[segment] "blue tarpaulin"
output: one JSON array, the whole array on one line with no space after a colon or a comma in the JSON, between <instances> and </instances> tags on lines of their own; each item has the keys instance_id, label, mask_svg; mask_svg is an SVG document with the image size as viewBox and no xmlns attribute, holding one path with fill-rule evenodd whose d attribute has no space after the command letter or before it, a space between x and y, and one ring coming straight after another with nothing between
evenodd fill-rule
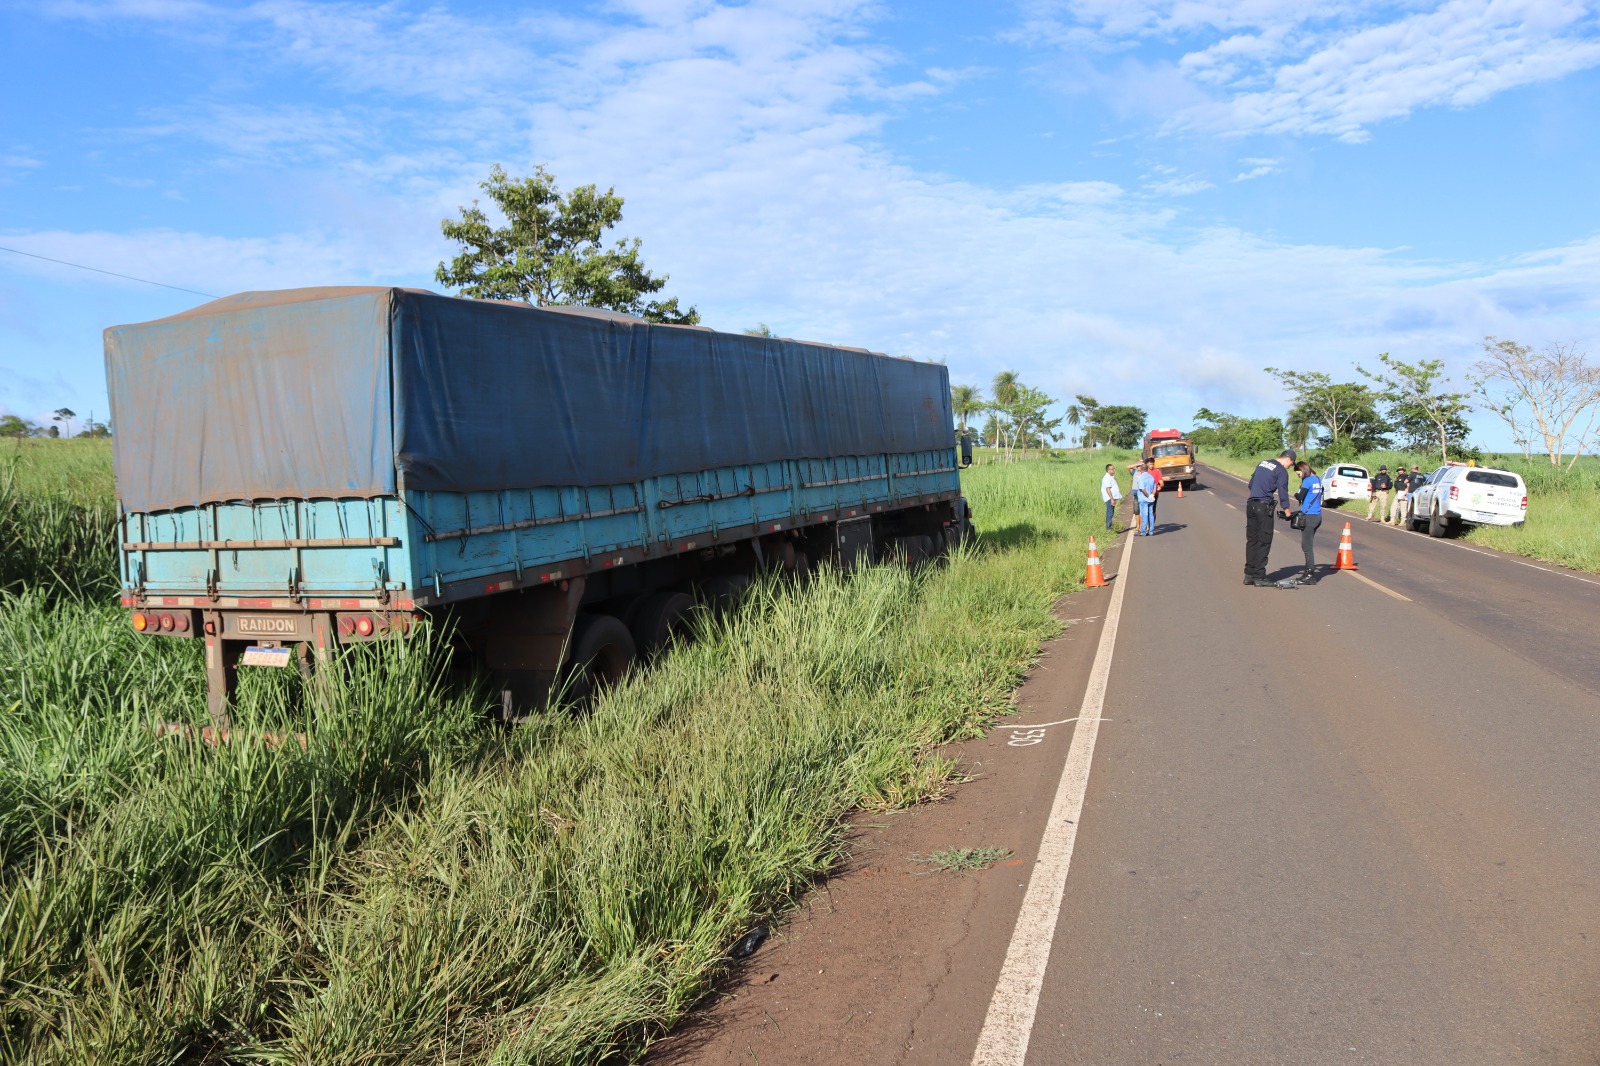
<instances>
[{"instance_id":1,"label":"blue tarpaulin","mask_svg":"<svg viewBox=\"0 0 1600 1066\"><path fill-rule=\"evenodd\" d=\"M398 288L324 288L241 294L156 322L107 329L105 336L118 489L127 510L162 510L222 500L386 495L405 490L463 491L625 483L661 475L785 459L925 451L951 447L953 440L947 371L941 366L821 344L651 324L616 315L455 298Z\"/></svg>"}]
</instances>

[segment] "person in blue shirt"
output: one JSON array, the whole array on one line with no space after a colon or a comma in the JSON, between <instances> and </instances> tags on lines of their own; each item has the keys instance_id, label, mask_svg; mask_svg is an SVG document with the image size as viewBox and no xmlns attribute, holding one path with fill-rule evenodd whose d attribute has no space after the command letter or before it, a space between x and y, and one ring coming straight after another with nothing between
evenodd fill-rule
<instances>
[{"instance_id":1,"label":"person in blue shirt","mask_svg":"<svg viewBox=\"0 0 1600 1066\"><path fill-rule=\"evenodd\" d=\"M1154 477L1149 473L1145 463L1141 461L1137 466L1137 472L1133 479L1133 489L1138 506L1140 523L1136 536L1153 536L1154 526L1154 506L1156 487Z\"/></svg>"},{"instance_id":2,"label":"person in blue shirt","mask_svg":"<svg viewBox=\"0 0 1600 1066\"><path fill-rule=\"evenodd\" d=\"M1285 449L1277 458L1261 461L1250 480L1246 510L1247 515L1244 584L1265 587L1276 587L1276 583L1267 578L1266 571L1273 535L1273 522L1278 508L1287 519L1290 511L1287 471L1298 459L1293 449Z\"/></svg>"},{"instance_id":3,"label":"person in blue shirt","mask_svg":"<svg viewBox=\"0 0 1600 1066\"><path fill-rule=\"evenodd\" d=\"M1298 495L1300 502L1300 513L1303 517L1302 544L1305 560L1305 568L1298 580L1300 584L1315 584L1319 580L1315 566L1314 549L1314 539L1322 520L1323 484L1309 463L1304 461L1298 461L1295 467L1301 478L1301 486Z\"/></svg>"}]
</instances>

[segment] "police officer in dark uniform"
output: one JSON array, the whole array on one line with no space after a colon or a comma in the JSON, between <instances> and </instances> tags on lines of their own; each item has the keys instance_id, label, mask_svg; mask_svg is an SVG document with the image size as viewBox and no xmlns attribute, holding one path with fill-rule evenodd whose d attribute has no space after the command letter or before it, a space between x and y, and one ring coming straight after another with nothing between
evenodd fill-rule
<instances>
[{"instance_id":1,"label":"police officer in dark uniform","mask_svg":"<svg viewBox=\"0 0 1600 1066\"><path fill-rule=\"evenodd\" d=\"M1267 579L1266 570L1273 535L1274 511L1280 509L1286 518L1290 513L1290 499L1287 470L1298 460L1294 449L1285 449L1277 458L1260 462L1251 479L1248 493L1244 584L1266 587L1276 587L1276 583Z\"/></svg>"}]
</instances>

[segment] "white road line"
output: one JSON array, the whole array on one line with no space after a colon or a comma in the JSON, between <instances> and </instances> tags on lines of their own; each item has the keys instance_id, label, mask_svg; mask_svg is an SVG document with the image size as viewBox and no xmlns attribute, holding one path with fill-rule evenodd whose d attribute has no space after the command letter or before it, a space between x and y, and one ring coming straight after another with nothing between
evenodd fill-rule
<instances>
[{"instance_id":1,"label":"white road line","mask_svg":"<svg viewBox=\"0 0 1600 1066\"><path fill-rule=\"evenodd\" d=\"M1413 601L1409 598L1376 582L1356 571L1347 570L1336 572L1347 573L1368 585L1390 596L1408 603Z\"/></svg>"},{"instance_id":2,"label":"white road line","mask_svg":"<svg viewBox=\"0 0 1600 1066\"><path fill-rule=\"evenodd\" d=\"M1023 1066L1060 910L1092 762L1128 576L1131 556L1131 538L1125 538L1114 588L1071 743L1033 869L972 1061L975 1066Z\"/></svg>"}]
</instances>

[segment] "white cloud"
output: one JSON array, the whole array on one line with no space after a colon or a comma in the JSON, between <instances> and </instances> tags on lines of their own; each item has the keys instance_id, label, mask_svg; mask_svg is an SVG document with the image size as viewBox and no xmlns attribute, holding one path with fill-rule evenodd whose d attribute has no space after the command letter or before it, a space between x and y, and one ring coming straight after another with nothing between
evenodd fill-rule
<instances>
[{"instance_id":1,"label":"white cloud","mask_svg":"<svg viewBox=\"0 0 1600 1066\"><path fill-rule=\"evenodd\" d=\"M1249 169L1236 174L1232 181L1236 183L1250 180L1278 172L1280 168L1281 160L1274 158L1259 158L1247 157L1240 160L1241 164Z\"/></svg>"},{"instance_id":2,"label":"white cloud","mask_svg":"<svg viewBox=\"0 0 1600 1066\"><path fill-rule=\"evenodd\" d=\"M1158 166L1139 194L1099 180L998 188L916 172L883 148L876 132L896 96L889 55L858 38L870 8L842 1L760 0L732 9L705 2L630 7L630 21L608 28L564 23L555 48L537 24L452 23L457 53L492 35L502 38L491 68L517 54L545 49L523 89L454 106L472 113L471 129L450 140L445 111L425 120L426 135L397 145L370 132L391 117L369 103L316 112L217 105L181 113L183 121L217 117L235 124L255 152L291 151L316 164L325 145L339 147L326 180L330 202L313 221L287 232L244 238L166 229L122 233L54 231L7 236L13 246L210 292L331 283L426 284L444 249L436 220L477 194L474 184L494 158L515 171L545 161L563 181L613 184L628 198L623 232L643 238L646 263L673 276L667 292L699 305L711 325L735 330L764 320L781 333L948 360L955 378L980 383L1007 366L1060 397L1086 391L1112 402L1125 396L1161 417L1185 418L1197 406L1256 410L1279 402L1263 365L1347 368L1351 357L1374 351L1466 357L1485 332L1541 341L1540 331L1595 332L1600 315L1600 238L1496 264L1417 262L1391 250L1277 243L1228 226L1193 228L1161 200L1201 191L1207 182ZM429 41L412 27L448 16L335 5L334 16L379 28L399 67L413 73L409 93L459 101L469 89L452 61L429 59ZM332 44L305 28L325 14L278 3L273 18L297 18L308 42L287 56L323 78L377 85L377 73L325 70ZM91 282L66 268L9 263L9 270L45 271L65 285ZM1148 6L1136 27L1191 9ZM1271 172L1278 159L1242 158L1243 174ZM339 22L316 33L351 33Z\"/></svg>"},{"instance_id":3,"label":"white cloud","mask_svg":"<svg viewBox=\"0 0 1600 1066\"><path fill-rule=\"evenodd\" d=\"M1145 96L1146 110L1161 115L1169 129L1191 129L1228 134L1260 133L1331 136L1344 141L1363 141L1371 126L1431 106L1472 106L1509 89L1562 77L1600 64L1600 18L1586 0L1447 0L1443 3L1358 1L1322 2L1191 0L1075 0L1027 4L1018 40L1051 42L1074 50L1074 55L1133 53L1144 47L1169 47L1173 41L1191 48L1173 66L1127 59L1105 81L1118 101ZM1175 75L1209 98L1187 101L1169 84Z\"/></svg>"}]
</instances>

